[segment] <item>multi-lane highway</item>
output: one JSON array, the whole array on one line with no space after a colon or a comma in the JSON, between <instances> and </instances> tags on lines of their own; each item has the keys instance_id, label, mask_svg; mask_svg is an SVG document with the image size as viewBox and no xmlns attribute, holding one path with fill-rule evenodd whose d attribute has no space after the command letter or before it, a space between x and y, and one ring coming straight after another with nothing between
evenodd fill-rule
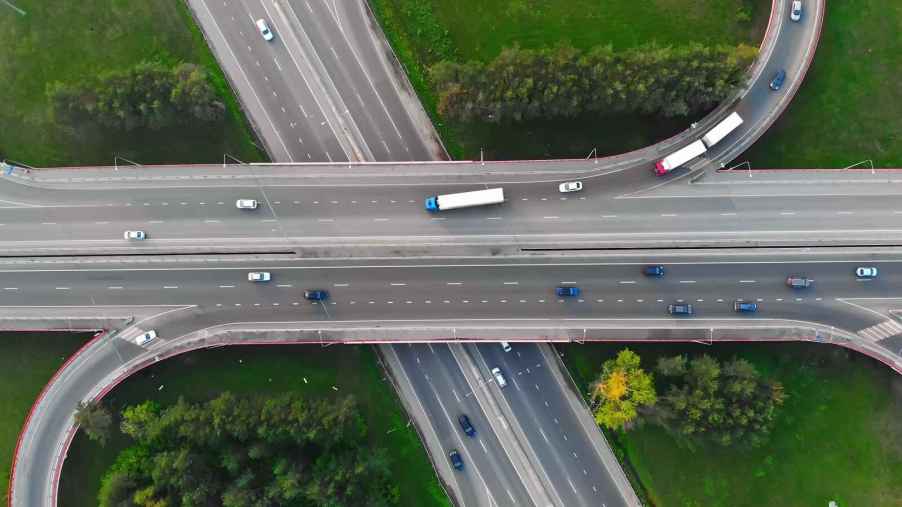
<instances>
[{"instance_id":1,"label":"multi-lane highway","mask_svg":"<svg viewBox=\"0 0 902 507\"><path fill-rule=\"evenodd\" d=\"M641 254L618 257L516 258L530 248L719 245L897 244L898 234L887 177L827 176L801 190L779 177L739 180L736 174L709 173L748 147L784 108L801 82L817 43L824 3L807 4L806 24L789 23L783 2L776 2L759 60L738 97L688 131L647 149L602 160L481 164L179 167L24 171L13 167L0 186L6 255L206 253L202 258L162 257L6 259L7 282L1 294L7 317L34 323L37 304L49 323L100 312L115 332L91 343L49 387L23 434L15 476L31 478L23 489L15 480L10 503L28 505L54 504L56 473L70 438L73 401L96 397L137 367L185 349L236 339L325 341L329 340L592 339L649 327L655 337L713 338L715 326L743 330L747 337L790 329L812 330L812 337L855 346L898 366L893 291L898 253L891 248L876 259L871 251L786 253L782 258L719 252ZM421 160L442 155L428 121L385 56L386 42L370 35L371 22L363 2L248 3L188 1L274 161ZM600 442L565 399L570 399L542 348L518 343L510 355L493 346L395 347L402 366L438 440L435 461L454 497L465 504L615 505L636 503L601 451L583 452ZM695 138L734 108L746 119L744 125L687 170L662 179L650 175L651 162ZM422 210L425 195L502 183L509 197L503 206L433 216ZM805 271L816 280L815 288L796 294L782 284L788 268ZM678 321L663 312L669 301L693 302L700 318ZM876 263L884 272L876 283L854 281L850 270L859 263ZM464 439L455 425L455 412L466 410L480 429L478 439ZM455 475L441 457L451 445L462 448L468 472ZM651 261L668 263L668 276L658 281L641 278L638 267ZM300 296L303 288L327 288L333 296L326 304L309 303ZM759 302L759 314L739 317L730 308L734 298ZM499 391L486 369L497 363L512 377L512 385ZM582 297L563 301L552 294L557 284L580 284ZM765 87L776 68L786 68L789 83L780 94ZM556 193L558 181L584 179L586 191L566 196ZM269 19L277 38L265 43L252 25L256 18ZM150 327L160 330L160 338L144 348L128 340ZM249 284L245 274L253 269L273 272L272 283ZM124 229L146 229L150 239L141 243L121 240ZM259 199L261 209L244 213L233 206L237 198ZM297 260L290 253L335 260ZM406 255L432 258L385 260Z\"/></svg>"}]
</instances>

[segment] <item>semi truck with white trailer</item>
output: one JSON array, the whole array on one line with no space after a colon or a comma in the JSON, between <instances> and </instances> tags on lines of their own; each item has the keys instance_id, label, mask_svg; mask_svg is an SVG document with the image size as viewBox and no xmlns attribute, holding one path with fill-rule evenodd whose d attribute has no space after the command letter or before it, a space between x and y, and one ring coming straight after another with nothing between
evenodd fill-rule
<instances>
[{"instance_id":1,"label":"semi truck with white trailer","mask_svg":"<svg viewBox=\"0 0 902 507\"><path fill-rule=\"evenodd\" d=\"M494 188L490 189L449 194L429 196L425 200L425 209L430 212L444 211L469 207L502 203L505 200L504 195L503 188Z\"/></svg>"},{"instance_id":2,"label":"semi truck with white trailer","mask_svg":"<svg viewBox=\"0 0 902 507\"><path fill-rule=\"evenodd\" d=\"M734 111L705 134L701 139L696 141L669 155L655 164L654 173L660 176L664 175L703 154L709 149L739 127L744 122L738 113Z\"/></svg>"},{"instance_id":3,"label":"semi truck with white trailer","mask_svg":"<svg viewBox=\"0 0 902 507\"><path fill-rule=\"evenodd\" d=\"M655 164L655 173L659 176L664 175L688 162L693 159L705 153L707 149L705 145L701 140L698 140L669 155Z\"/></svg>"},{"instance_id":4,"label":"semi truck with white trailer","mask_svg":"<svg viewBox=\"0 0 902 507\"><path fill-rule=\"evenodd\" d=\"M728 135L741 125L743 121L739 114L735 112L733 112L709 131L702 138L702 140L709 149Z\"/></svg>"}]
</instances>

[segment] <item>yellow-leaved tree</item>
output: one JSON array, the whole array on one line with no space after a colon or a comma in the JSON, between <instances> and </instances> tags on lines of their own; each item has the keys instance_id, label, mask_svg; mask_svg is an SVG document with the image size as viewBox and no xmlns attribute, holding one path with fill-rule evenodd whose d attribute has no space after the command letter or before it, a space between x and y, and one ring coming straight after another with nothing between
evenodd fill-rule
<instances>
[{"instance_id":1,"label":"yellow-leaved tree","mask_svg":"<svg viewBox=\"0 0 902 507\"><path fill-rule=\"evenodd\" d=\"M620 351L615 359L605 361L600 376L590 387L590 393L593 406L593 413L596 423L611 429L624 429L636 418L641 407L655 405L657 398L652 376L640 367L640 357L628 348Z\"/></svg>"}]
</instances>

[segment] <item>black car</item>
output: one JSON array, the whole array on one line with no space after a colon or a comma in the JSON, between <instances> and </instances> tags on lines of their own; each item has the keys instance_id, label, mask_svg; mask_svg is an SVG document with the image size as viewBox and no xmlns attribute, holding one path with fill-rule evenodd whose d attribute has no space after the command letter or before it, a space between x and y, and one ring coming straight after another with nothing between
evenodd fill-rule
<instances>
[{"instance_id":1,"label":"black car","mask_svg":"<svg viewBox=\"0 0 902 507\"><path fill-rule=\"evenodd\" d=\"M785 70L779 70L775 75L771 81L769 85L771 89L775 91L779 90L782 86L786 78L786 74Z\"/></svg>"},{"instance_id":2,"label":"black car","mask_svg":"<svg viewBox=\"0 0 902 507\"><path fill-rule=\"evenodd\" d=\"M460 425L462 429L468 436L473 437L476 433L475 429L472 425L467 415L461 414L458 419Z\"/></svg>"},{"instance_id":3,"label":"black car","mask_svg":"<svg viewBox=\"0 0 902 507\"><path fill-rule=\"evenodd\" d=\"M462 459L459 453L455 448L449 452L449 457L452 465L455 469L460 470L464 469L464 464Z\"/></svg>"},{"instance_id":4,"label":"black car","mask_svg":"<svg viewBox=\"0 0 902 507\"><path fill-rule=\"evenodd\" d=\"M787 286L794 289L802 289L810 287L813 281L807 277L799 275L790 275L786 280Z\"/></svg>"}]
</instances>

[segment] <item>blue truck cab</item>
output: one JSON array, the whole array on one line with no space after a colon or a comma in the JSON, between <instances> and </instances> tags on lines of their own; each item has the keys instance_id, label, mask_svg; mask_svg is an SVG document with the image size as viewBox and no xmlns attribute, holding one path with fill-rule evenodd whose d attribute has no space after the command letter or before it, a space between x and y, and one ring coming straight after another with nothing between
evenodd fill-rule
<instances>
[{"instance_id":1,"label":"blue truck cab","mask_svg":"<svg viewBox=\"0 0 902 507\"><path fill-rule=\"evenodd\" d=\"M437 196L433 195L425 199L425 209L430 212L435 212L439 211L437 200Z\"/></svg>"}]
</instances>

